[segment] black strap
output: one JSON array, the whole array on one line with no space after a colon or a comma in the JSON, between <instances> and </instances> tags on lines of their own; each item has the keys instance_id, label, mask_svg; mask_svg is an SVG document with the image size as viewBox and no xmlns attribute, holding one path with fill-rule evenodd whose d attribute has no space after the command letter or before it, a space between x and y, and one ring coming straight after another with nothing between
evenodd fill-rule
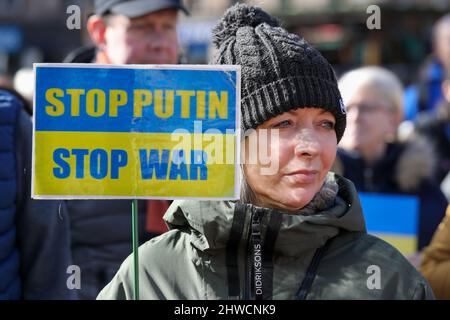
<instances>
[{"instance_id":1,"label":"black strap","mask_svg":"<svg viewBox=\"0 0 450 320\"><path fill-rule=\"evenodd\" d=\"M272 299L273 293L273 255L275 244L281 225L282 215L277 213L272 213L269 221L263 246L264 250L263 251L263 289L264 299Z\"/></svg>"},{"instance_id":2,"label":"black strap","mask_svg":"<svg viewBox=\"0 0 450 320\"><path fill-rule=\"evenodd\" d=\"M232 225L226 249L226 260L228 283L228 297L235 299L239 297L240 293L239 275L238 264L238 253L239 243L243 232L245 219L245 206L236 202Z\"/></svg>"},{"instance_id":3,"label":"black strap","mask_svg":"<svg viewBox=\"0 0 450 320\"><path fill-rule=\"evenodd\" d=\"M298 291L296 297L299 300L305 300L309 292L313 282L316 276L317 270L321 260L324 254L328 249L333 238L329 238L324 245L316 250L312 259L307 269L306 274Z\"/></svg>"},{"instance_id":4,"label":"black strap","mask_svg":"<svg viewBox=\"0 0 450 320\"><path fill-rule=\"evenodd\" d=\"M252 293L256 300L263 300L263 281L262 277L263 273L262 256L263 251L262 244L261 229L261 225L262 213L257 210L253 210L251 218L251 241L252 249L251 272L251 288L253 289Z\"/></svg>"}]
</instances>

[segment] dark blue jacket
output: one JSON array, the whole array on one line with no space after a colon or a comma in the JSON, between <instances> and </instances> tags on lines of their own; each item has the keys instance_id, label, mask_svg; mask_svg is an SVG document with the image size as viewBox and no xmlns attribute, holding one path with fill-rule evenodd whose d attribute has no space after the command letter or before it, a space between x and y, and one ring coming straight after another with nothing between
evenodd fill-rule
<instances>
[{"instance_id":1,"label":"dark blue jacket","mask_svg":"<svg viewBox=\"0 0 450 320\"><path fill-rule=\"evenodd\" d=\"M67 299L72 297L74 293L67 289L66 281L69 275L65 272L71 263L69 245L69 221L64 203L59 201L42 201L32 200L30 196L31 186L31 153L32 125L29 116L25 113L22 103L14 96L6 91L0 90L0 299Z\"/></svg>"},{"instance_id":2,"label":"dark blue jacket","mask_svg":"<svg viewBox=\"0 0 450 320\"><path fill-rule=\"evenodd\" d=\"M440 189L439 185L430 180L432 176L432 170L426 170L427 162L433 159L426 159L434 156L428 152L425 147L421 153L422 147L412 144L388 144L384 157L370 167L366 165L362 157L357 154L338 149L338 160L342 166L342 174L353 182L358 191L380 193L414 195L418 197L419 203L418 250L429 244L436 229L444 216L447 205L447 200Z\"/></svg>"},{"instance_id":3,"label":"dark blue jacket","mask_svg":"<svg viewBox=\"0 0 450 320\"><path fill-rule=\"evenodd\" d=\"M450 105L446 103L439 106L441 113L440 111L436 117L428 114L421 115L417 120L415 124L415 130L414 134L420 137L423 137L430 141L436 150L437 162L435 173L435 177L439 184L442 182L450 172Z\"/></svg>"},{"instance_id":4,"label":"dark blue jacket","mask_svg":"<svg viewBox=\"0 0 450 320\"><path fill-rule=\"evenodd\" d=\"M420 113L434 113L437 107L443 100L443 95L441 85L445 77L442 65L436 59L431 59L425 63L420 73L418 82L411 85L405 88L404 96L405 120L415 120Z\"/></svg>"}]
</instances>

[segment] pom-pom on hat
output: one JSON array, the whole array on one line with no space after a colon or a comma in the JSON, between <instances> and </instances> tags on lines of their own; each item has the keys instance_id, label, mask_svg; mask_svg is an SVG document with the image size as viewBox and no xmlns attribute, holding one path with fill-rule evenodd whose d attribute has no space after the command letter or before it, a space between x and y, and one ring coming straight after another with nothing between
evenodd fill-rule
<instances>
[{"instance_id":1,"label":"pom-pom on hat","mask_svg":"<svg viewBox=\"0 0 450 320\"><path fill-rule=\"evenodd\" d=\"M230 64L241 65L242 74L241 93L241 125L244 130L255 128L264 122L287 111L305 107L322 108L332 113L336 120L335 131L339 142L344 132L346 124L346 115L333 69L326 59L303 39L282 29L278 20L271 16L260 8L242 4L237 4L227 10L222 18L213 30L213 42L217 51L211 63L216 64Z\"/></svg>"}]
</instances>

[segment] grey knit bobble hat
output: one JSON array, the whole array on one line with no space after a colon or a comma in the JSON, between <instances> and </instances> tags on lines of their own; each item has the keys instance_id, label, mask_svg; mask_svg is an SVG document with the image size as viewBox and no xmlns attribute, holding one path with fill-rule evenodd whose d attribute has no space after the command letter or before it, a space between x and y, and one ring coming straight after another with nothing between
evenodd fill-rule
<instances>
[{"instance_id":1,"label":"grey knit bobble hat","mask_svg":"<svg viewBox=\"0 0 450 320\"><path fill-rule=\"evenodd\" d=\"M280 27L279 21L258 7L249 6L245 4L237 4L227 10L222 18L213 30L213 41L217 51L212 61L213 64L232 64L241 65L242 74L241 79L241 125L244 130L256 127L271 118L290 110L307 107L322 108L332 113L336 121L335 129L338 142L344 133L346 122L346 115L334 72L331 66L321 54L304 40Z\"/></svg>"}]
</instances>

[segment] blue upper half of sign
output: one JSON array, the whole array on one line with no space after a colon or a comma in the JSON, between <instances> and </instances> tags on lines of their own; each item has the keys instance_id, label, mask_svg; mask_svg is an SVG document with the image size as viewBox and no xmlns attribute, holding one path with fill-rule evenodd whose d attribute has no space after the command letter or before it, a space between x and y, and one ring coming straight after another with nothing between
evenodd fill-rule
<instances>
[{"instance_id":1,"label":"blue upper half of sign","mask_svg":"<svg viewBox=\"0 0 450 320\"><path fill-rule=\"evenodd\" d=\"M55 67L47 66L36 66L35 123L36 131L123 132L171 133L178 129L194 132L194 124L197 131L201 120L201 132L213 129L218 130L222 133L237 129L236 118L237 101L236 96L236 90L238 75L238 70L190 69L156 69L134 68L116 68L104 66L92 67ZM141 90L150 92L152 96L151 103L141 108L141 114L137 115L134 106L135 101L134 96L135 90ZM110 92L120 90L125 92L127 97L126 104L116 107L115 117L110 114ZM53 96L64 106L64 113L56 115L49 114L47 107L54 105L46 94L48 89L58 89L58 94ZM173 105L173 114L168 117L160 117L155 114L156 96L155 90L159 91L159 105L165 109L168 105ZM87 109L87 101L91 101L89 110L99 112L99 95L90 94L91 99L87 100L89 90L104 93L105 112L93 116ZM215 116L209 116L209 101L215 101L213 110L217 111ZM217 109L218 99L222 104L222 117ZM226 117L223 116L224 101L226 101ZM73 94L74 89L79 92L75 100ZM75 116L72 112L72 108L76 108L78 112ZM182 92L190 91L188 95L183 96ZM77 101L77 106L72 106L73 101ZM199 118L198 112L204 115ZM197 108L204 109L197 112Z\"/></svg>"},{"instance_id":2,"label":"blue upper half of sign","mask_svg":"<svg viewBox=\"0 0 450 320\"><path fill-rule=\"evenodd\" d=\"M419 198L413 196L405 195L383 194L369 193L359 192L359 194L368 232L375 233L387 233L401 235L417 236L418 228Z\"/></svg>"}]
</instances>

